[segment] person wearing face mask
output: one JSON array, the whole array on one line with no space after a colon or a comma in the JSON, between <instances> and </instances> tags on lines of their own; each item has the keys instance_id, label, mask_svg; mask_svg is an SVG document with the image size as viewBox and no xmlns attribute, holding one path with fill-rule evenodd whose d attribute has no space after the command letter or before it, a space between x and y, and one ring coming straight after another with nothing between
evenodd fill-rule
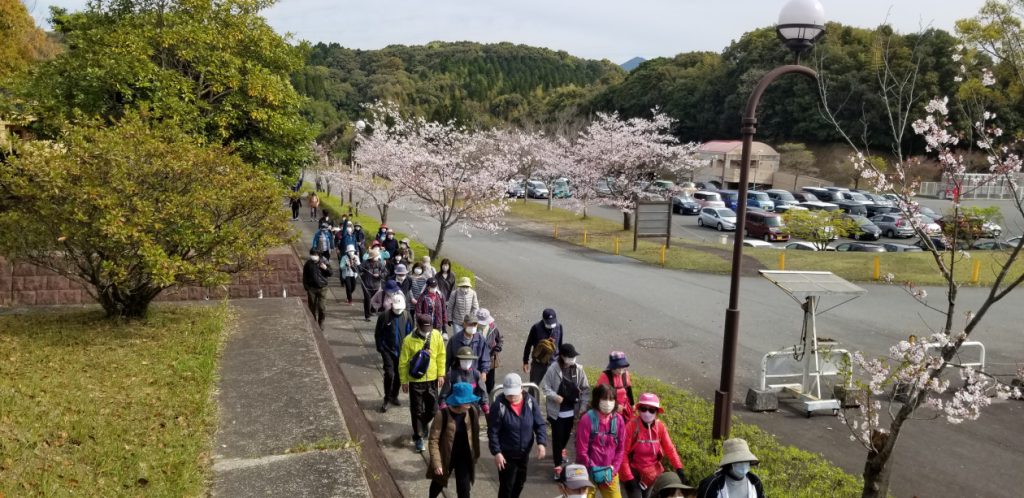
<instances>
[{"instance_id":1,"label":"person wearing face mask","mask_svg":"<svg viewBox=\"0 0 1024 498\"><path fill-rule=\"evenodd\" d=\"M399 264L404 264L408 262L407 254L404 249L400 248L395 252L394 251L393 256L387 260L387 265L390 275L395 276L395 270Z\"/></svg>"},{"instance_id":2,"label":"person wearing face mask","mask_svg":"<svg viewBox=\"0 0 1024 498\"><path fill-rule=\"evenodd\" d=\"M379 241L374 240L371 244L370 250L377 250L381 260L385 262L392 256L383 246ZM369 252L367 252L363 257L364 261L370 257Z\"/></svg>"},{"instance_id":3,"label":"person wearing face mask","mask_svg":"<svg viewBox=\"0 0 1024 498\"><path fill-rule=\"evenodd\" d=\"M371 307L378 313L384 313L389 311L396 296L403 296L401 289L395 280L388 279L385 283L381 290L374 294L371 300Z\"/></svg>"},{"instance_id":4,"label":"person wearing face mask","mask_svg":"<svg viewBox=\"0 0 1024 498\"><path fill-rule=\"evenodd\" d=\"M565 343L560 347L558 360L548 368L541 385L545 394L548 424L551 428L552 457L555 469L555 476L557 480L559 468L563 463L563 452L569 441L575 421L583 410L584 400L588 398L590 388L585 371L576 361L579 353L571 343Z\"/></svg>"},{"instance_id":5,"label":"person wearing face mask","mask_svg":"<svg viewBox=\"0 0 1024 498\"><path fill-rule=\"evenodd\" d=\"M394 255L398 253L399 248L399 244L394 230L390 229L387 232L385 239L382 243L385 249L390 253Z\"/></svg>"},{"instance_id":6,"label":"person wearing face mask","mask_svg":"<svg viewBox=\"0 0 1024 498\"><path fill-rule=\"evenodd\" d=\"M307 305L322 330L325 317L328 279L332 274L328 260L322 260L316 248L311 248L309 258L303 267L303 285L307 295Z\"/></svg>"},{"instance_id":7,"label":"person wearing face mask","mask_svg":"<svg viewBox=\"0 0 1024 498\"><path fill-rule=\"evenodd\" d=\"M450 259L446 258L441 261L440 269L435 276L438 281L439 287L446 300L450 297L452 291L455 287L456 275L451 268L451 264Z\"/></svg>"},{"instance_id":8,"label":"person wearing face mask","mask_svg":"<svg viewBox=\"0 0 1024 498\"><path fill-rule=\"evenodd\" d=\"M290 205L292 213L292 221L297 221L299 218L300 210L302 206L302 202L301 197L298 193L293 192L290 197Z\"/></svg>"},{"instance_id":9,"label":"person wearing face mask","mask_svg":"<svg viewBox=\"0 0 1024 498\"><path fill-rule=\"evenodd\" d=\"M319 230L314 234L311 248L316 251L323 259L330 259L332 250L334 249L334 236L327 224L321 224Z\"/></svg>"},{"instance_id":10,"label":"person wearing face mask","mask_svg":"<svg viewBox=\"0 0 1024 498\"><path fill-rule=\"evenodd\" d=\"M502 382L502 391L491 404L487 422L489 449L495 460L495 465L499 472L498 498L520 498L527 476L529 453L535 441L537 445L537 459L543 459L546 453L547 429L545 421L537 402L533 396L523 391L521 378L516 373L508 373Z\"/></svg>"},{"instance_id":11,"label":"person wearing face mask","mask_svg":"<svg viewBox=\"0 0 1024 498\"><path fill-rule=\"evenodd\" d=\"M467 277L461 277L458 282L458 287L447 300L447 314L451 319L455 319L472 314L474 322L476 320L475 316L480 307L478 298L476 293L472 286L471 280ZM460 327L456 326L453 331L457 334Z\"/></svg>"},{"instance_id":12,"label":"person wearing face mask","mask_svg":"<svg viewBox=\"0 0 1024 498\"><path fill-rule=\"evenodd\" d=\"M421 257L420 262L424 270L424 274L429 278L434 278L436 275L436 270L432 267L431 263L431 259L429 255L425 255Z\"/></svg>"},{"instance_id":13,"label":"person wearing face mask","mask_svg":"<svg viewBox=\"0 0 1024 498\"><path fill-rule=\"evenodd\" d=\"M340 278L346 292L347 303L351 306L353 302L353 295L356 283L356 279L359 275L359 268L360 262L354 245L349 244L345 247L345 251L341 256L339 263L340 269Z\"/></svg>"},{"instance_id":14,"label":"person wearing face mask","mask_svg":"<svg viewBox=\"0 0 1024 498\"><path fill-rule=\"evenodd\" d=\"M469 383L473 388L473 393L481 398L480 409L485 415L490 410L486 402L486 394L483 389L480 372L476 367L478 357L470 347L464 346L459 348L453 355L449 349L448 356L450 365L447 370L445 387L441 390L440 399L444 400L450 393L453 385L458 382ZM445 409L443 400L440 409Z\"/></svg>"},{"instance_id":15,"label":"person wearing face mask","mask_svg":"<svg viewBox=\"0 0 1024 498\"><path fill-rule=\"evenodd\" d=\"M386 224L381 224L375 236L375 240L379 242L383 243L386 238L388 228Z\"/></svg>"},{"instance_id":16,"label":"person wearing face mask","mask_svg":"<svg viewBox=\"0 0 1024 498\"><path fill-rule=\"evenodd\" d=\"M477 313L479 332L487 342L487 346L490 352L490 369L487 373L486 380L486 393L490 393L494 390L495 376L495 370L500 367L500 354L503 348L504 340L503 336L489 310L480 308ZM442 281L438 279L439 283Z\"/></svg>"},{"instance_id":17,"label":"person wearing face mask","mask_svg":"<svg viewBox=\"0 0 1024 498\"><path fill-rule=\"evenodd\" d=\"M697 496L701 498L764 498L763 486L761 480L750 470L752 465L757 465L758 459L750 452L747 442L740 438L733 438L722 442L723 456L720 462L719 469L712 475L701 481L698 487Z\"/></svg>"},{"instance_id":18,"label":"person wearing face mask","mask_svg":"<svg viewBox=\"0 0 1024 498\"><path fill-rule=\"evenodd\" d=\"M665 411L660 405L660 399L654 393L642 393L636 406L637 416L626 424L625 463L622 467L622 480L631 497L648 496L646 492L652 488L656 480L665 470L661 462L666 457L682 483L685 479L683 465L666 426L657 416Z\"/></svg>"},{"instance_id":19,"label":"person wearing face mask","mask_svg":"<svg viewBox=\"0 0 1024 498\"><path fill-rule=\"evenodd\" d=\"M413 441L417 452L422 452L425 447L423 437L437 410L439 389L444 387L446 356L445 345L440 333L432 326L431 316L416 314L417 328L402 341L398 367L402 392L409 394L410 414L413 432ZM428 358L425 370L413 371L424 357Z\"/></svg>"},{"instance_id":20,"label":"person wearing face mask","mask_svg":"<svg viewBox=\"0 0 1024 498\"><path fill-rule=\"evenodd\" d=\"M676 473L670 472L665 472L656 479L650 493L649 498L693 498L697 496L697 492L696 488L684 484Z\"/></svg>"},{"instance_id":21,"label":"person wearing face mask","mask_svg":"<svg viewBox=\"0 0 1024 498\"><path fill-rule=\"evenodd\" d=\"M355 223L353 227L353 235L355 239L355 244L357 249L361 256L366 250L365 234L362 227L359 223Z\"/></svg>"},{"instance_id":22,"label":"person wearing face mask","mask_svg":"<svg viewBox=\"0 0 1024 498\"><path fill-rule=\"evenodd\" d=\"M556 362L558 357L558 348L563 344L564 332L563 327L558 321L555 311L549 308L542 311L542 320L534 324L531 328L523 351L523 372L530 374L530 381L535 384L540 384L550 365Z\"/></svg>"},{"instance_id":23,"label":"person wearing face mask","mask_svg":"<svg viewBox=\"0 0 1024 498\"><path fill-rule=\"evenodd\" d=\"M614 351L609 354L609 362L606 368L598 378L597 384L607 384L614 388L616 393L619 410L627 423L635 416L633 408L635 403L633 395L631 382L628 371L629 363L624 352L618 351Z\"/></svg>"},{"instance_id":24,"label":"person wearing face mask","mask_svg":"<svg viewBox=\"0 0 1024 498\"><path fill-rule=\"evenodd\" d=\"M393 298L390 311L378 315L375 328L375 338L376 350L381 354L383 369L384 398L380 409L382 413L387 411L389 405L400 406L398 399L400 386L399 359L402 342L416 327L414 319L407 307L404 296L398 295Z\"/></svg>"},{"instance_id":25,"label":"person wearing face mask","mask_svg":"<svg viewBox=\"0 0 1024 498\"><path fill-rule=\"evenodd\" d=\"M444 297L440 295L435 278L428 278L426 282L426 289L417 301L416 308L417 314L424 314L431 317L433 326L441 331L444 338L448 340L447 325L449 321L446 303Z\"/></svg>"},{"instance_id":26,"label":"person wearing face mask","mask_svg":"<svg viewBox=\"0 0 1024 498\"><path fill-rule=\"evenodd\" d=\"M594 490L593 486L590 480L586 467L576 464L564 465L557 474L560 476L558 482L560 494L557 498L587 498Z\"/></svg>"},{"instance_id":27,"label":"person wearing face mask","mask_svg":"<svg viewBox=\"0 0 1024 498\"><path fill-rule=\"evenodd\" d=\"M372 298L381 288L387 275L386 269L379 253L379 249L371 249L367 254L367 258L360 266L360 282L363 294L364 320L369 322L371 314L371 306Z\"/></svg>"},{"instance_id":28,"label":"person wearing face mask","mask_svg":"<svg viewBox=\"0 0 1024 498\"><path fill-rule=\"evenodd\" d=\"M394 279L399 286L407 302L412 308L413 302L411 299L411 280L408 276L408 272L407 267L403 264L399 264L395 266Z\"/></svg>"},{"instance_id":29,"label":"person wearing face mask","mask_svg":"<svg viewBox=\"0 0 1024 498\"><path fill-rule=\"evenodd\" d=\"M575 446L577 463L586 466L596 487L600 491L603 498L621 498L619 486L619 470L624 459L625 441L625 422L616 409L617 402L614 389L606 384L601 384L594 388L590 404L591 408L580 420L576 428Z\"/></svg>"},{"instance_id":30,"label":"person wearing face mask","mask_svg":"<svg viewBox=\"0 0 1024 498\"><path fill-rule=\"evenodd\" d=\"M481 399L467 382L454 383L451 394L444 398L446 407L439 412L438 419L432 426L429 438L429 463L426 477L431 480L428 497L435 498L447 487L452 473L455 477L457 498L470 498L470 492L475 476L475 464L480 457L479 424L476 406Z\"/></svg>"},{"instance_id":31,"label":"person wearing face mask","mask_svg":"<svg viewBox=\"0 0 1024 498\"><path fill-rule=\"evenodd\" d=\"M447 343L448 363L447 367L450 368L457 361L455 353L463 347L468 347L475 357L472 364L473 369L479 373L479 377L485 382L487 373L490 369L490 353L486 341L478 331L478 321L475 314L465 314L460 332L454 334Z\"/></svg>"},{"instance_id":32,"label":"person wearing face mask","mask_svg":"<svg viewBox=\"0 0 1024 498\"><path fill-rule=\"evenodd\" d=\"M407 261L411 262L415 261L415 251L411 246L410 239L406 238L402 238L400 242L400 249L405 249L407 257Z\"/></svg>"},{"instance_id":33,"label":"person wearing face mask","mask_svg":"<svg viewBox=\"0 0 1024 498\"><path fill-rule=\"evenodd\" d=\"M423 273L423 269L421 263L417 262L412 266L412 274L409 278L411 282L410 285L410 296L412 297L411 304L416 305L426 288L428 278Z\"/></svg>"}]
</instances>

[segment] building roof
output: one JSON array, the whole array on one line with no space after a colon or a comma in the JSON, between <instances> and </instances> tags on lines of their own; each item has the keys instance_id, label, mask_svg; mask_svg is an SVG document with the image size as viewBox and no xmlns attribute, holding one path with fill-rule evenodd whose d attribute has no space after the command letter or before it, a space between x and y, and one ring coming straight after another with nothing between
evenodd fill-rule
<instances>
[{"instance_id":1,"label":"building roof","mask_svg":"<svg viewBox=\"0 0 1024 498\"><path fill-rule=\"evenodd\" d=\"M700 147L698 152L710 154L733 154L740 155L742 147L742 141L736 140L714 140L705 143ZM753 142L752 153L755 155L777 155L778 153L770 146L762 142Z\"/></svg>"}]
</instances>

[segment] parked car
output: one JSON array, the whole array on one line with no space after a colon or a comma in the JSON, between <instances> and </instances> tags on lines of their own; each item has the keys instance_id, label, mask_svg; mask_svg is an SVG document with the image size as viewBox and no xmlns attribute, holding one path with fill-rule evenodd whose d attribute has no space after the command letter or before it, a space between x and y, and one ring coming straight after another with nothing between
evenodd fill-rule
<instances>
[{"instance_id":1,"label":"parked car","mask_svg":"<svg viewBox=\"0 0 1024 498\"><path fill-rule=\"evenodd\" d=\"M758 191L748 191L748 199L747 203L748 207L753 207L762 209L768 211L775 211L775 203L766 192Z\"/></svg>"},{"instance_id":2,"label":"parked car","mask_svg":"<svg viewBox=\"0 0 1024 498\"><path fill-rule=\"evenodd\" d=\"M946 243L944 237L929 237L930 240L937 250L943 251L952 250ZM965 240L958 240L955 247L959 250L968 250L970 247ZM923 239L918 239L914 244L924 250L928 250L927 244L925 243Z\"/></svg>"},{"instance_id":3,"label":"parked car","mask_svg":"<svg viewBox=\"0 0 1024 498\"><path fill-rule=\"evenodd\" d=\"M734 230L736 226L736 213L731 209L720 207L715 208L711 207L706 207L701 209L698 219L698 225L708 227L714 228L720 231L729 230Z\"/></svg>"},{"instance_id":4,"label":"parked car","mask_svg":"<svg viewBox=\"0 0 1024 498\"><path fill-rule=\"evenodd\" d=\"M879 206L891 207L894 206L892 201L879 194L863 190L857 190L853 192L859 193L869 200L873 202L874 205Z\"/></svg>"},{"instance_id":5,"label":"parked car","mask_svg":"<svg viewBox=\"0 0 1024 498\"><path fill-rule=\"evenodd\" d=\"M798 241L794 242L791 242L783 247L785 248L783 249L790 250L818 251L818 248L813 244L809 242L803 241Z\"/></svg>"},{"instance_id":6,"label":"parked car","mask_svg":"<svg viewBox=\"0 0 1024 498\"><path fill-rule=\"evenodd\" d=\"M875 203L862 194L858 192L844 191L839 191L834 193L841 197L841 199L846 201L853 202L863 205L872 205Z\"/></svg>"},{"instance_id":7,"label":"parked car","mask_svg":"<svg viewBox=\"0 0 1024 498\"><path fill-rule=\"evenodd\" d=\"M571 189L567 178L560 178L552 181L551 194L554 198L568 198L572 196Z\"/></svg>"},{"instance_id":8,"label":"parked car","mask_svg":"<svg viewBox=\"0 0 1024 498\"><path fill-rule=\"evenodd\" d=\"M870 218L871 222L881 229L885 237L892 238L908 238L913 236L915 232L911 224L905 217L900 214L883 214Z\"/></svg>"},{"instance_id":9,"label":"parked car","mask_svg":"<svg viewBox=\"0 0 1024 498\"><path fill-rule=\"evenodd\" d=\"M887 252L922 252L922 248L916 245L893 243L884 243L883 246Z\"/></svg>"},{"instance_id":10,"label":"parked car","mask_svg":"<svg viewBox=\"0 0 1024 498\"><path fill-rule=\"evenodd\" d=\"M528 180L526 183L527 197L538 199L546 199L550 195L549 191L543 182L536 180Z\"/></svg>"},{"instance_id":11,"label":"parked car","mask_svg":"<svg viewBox=\"0 0 1024 498\"><path fill-rule=\"evenodd\" d=\"M1008 239L1006 242L1012 245L1016 246L1020 245L1022 237L1023 236L1018 236Z\"/></svg>"},{"instance_id":12,"label":"parked car","mask_svg":"<svg viewBox=\"0 0 1024 498\"><path fill-rule=\"evenodd\" d=\"M704 181L702 182L696 182L695 187L699 190L715 192L719 190L721 186L718 182L714 181Z\"/></svg>"},{"instance_id":13,"label":"parked car","mask_svg":"<svg viewBox=\"0 0 1024 498\"><path fill-rule=\"evenodd\" d=\"M895 194L891 193L885 193L880 195L883 195L881 196L889 200L893 203L893 206L898 206L901 201L899 197Z\"/></svg>"},{"instance_id":14,"label":"parked car","mask_svg":"<svg viewBox=\"0 0 1024 498\"><path fill-rule=\"evenodd\" d=\"M857 231L852 238L859 240L878 240L881 236L882 230L867 218L860 215L855 215L847 214L842 216L852 221L857 224Z\"/></svg>"},{"instance_id":15,"label":"parked car","mask_svg":"<svg viewBox=\"0 0 1024 498\"><path fill-rule=\"evenodd\" d=\"M727 208L734 210L738 209L738 192L734 190L719 190L718 193Z\"/></svg>"},{"instance_id":16,"label":"parked car","mask_svg":"<svg viewBox=\"0 0 1024 498\"><path fill-rule=\"evenodd\" d=\"M672 197L672 208L674 213L689 215L695 215L699 214L701 207L700 203L692 197L684 194L680 194Z\"/></svg>"},{"instance_id":17,"label":"parked car","mask_svg":"<svg viewBox=\"0 0 1024 498\"><path fill-rule=\"evenodd\" d=\"M881 214L885 214L890 213L899 214L900 212L899 208L889 205L882 205L877 203L872 205L864 205L868 213L867 216L870 218Z\"/></svg>"},{"instance_id":18,"label":"parked car","mask_svg":"<svg viewBox=\"0 0 1024 498\"><path fill-rule=\"evenodd\" d=\"M918 221L921 225L924 232L930 236L933 236L942 234L942 227L931 218L925 215L918 214L917 217Z\"/></svg>"},{"instance_id":19,"label":"parked car","mask_svg":"<svg viewBox=\"0 0 1024 498\"><path fill-rule=\"evenodd\" d=\"M691 196L703 207L726 207L721 195L717 192L701 191L697 191Z\"/></svg>"},{"instance_id":20,"label":"parked car","mask_svg":"<svg viewBox=\"0 0 1024 498\"><path fill-rule=\"evenodd\" d=\"M868 212L864 205L856 201L839 199L830 202L839 207L839 209L848 214L866 216ZM839 195L844 195L844 193L836 193Z\"/></svg>"},{"instance_id":21,"label":"parked car","mask_svg":"<svg viewBox=\"0 0 1024 498\"><path fill-rule=\"evenodd\" d=\"M941 218L942 216L938 213L932 209L926 206L920 206L919 204L917 211L920 214L926 216L931 219L934 220Z\"/></svg>"},{"instance_id":22,"label":"parked car","mask_svg":"<svg viewBox=\"0 0 1024 498\"><path fill-rule=\"evenodd\" d=\"M976 250L993 250L1012 251L1017 246L1008 242L993 240L975 241L971 246L971 249Z\"/></svg>"},{"instance_id":23,"label":"parked car","mask_svg":"<svg viewBox=\"0 0 1024 498\"><path fill-rule=\"evenodd\" d=\"M1002 233L1002 227L993 222L979 218L961 216L959 223L959 232L962 236L973 239L990 238L998 238ZM935 223L940 226L943 232L947 235L952 236L953 231L952 224L954 220L952 215L948 215L935 220Z\"/></svg>"},{"instance_id":24,"label":"parked car","mask_svg":"<svg viewBox=\"0 0 1024 498\"><path fill-rule=\"evenodd\" d=\"M779 246L777 246L765 241L754 239L744 239L743 244L746 247L762 248L777 249L783 249Z\"/></svg>"},{"instance_id":25,"label":"parked car","mask_svg":"<svg viewBox=\"0 0 1024 498\"><path fill-rule=\"evenodd\" d=\"M523 198L526 194L526 190L524 186L522 181L518 180L513 180L509 182L506 192L508 197L513 198Z\"/></svg>"},{"instance_id":26,"label":"parked car","mask_svg":"<svg viewBox=\"0 0 1024 498\"><path fill-rule=\"evenodd\" d=\"M801 192L805 193L809 193L815 196L819 200L828 200L832 198L831 192L824 188L816 187L812 187L806 186L801 189Z\"/></svg>"},{"instance_id":27,"label":"parked car","mask_svg":"<svg viewBox=\"0 0 1024 498\"><path fill-rule=\"evenodd\" d=\"M600 197L606 197L612 195L611 183L607 178L602 178L597 181L595 188L595 193Z\"/></svg>"},{"instance_id":28,"label":"parked car","mask_svg":"<svg viewBox=\"0 0 1024 498\"><path fill-rule=\"evenodd\" d=\"M780 214L791 211L799 211L803 210L804 211L809 210L806 208L797 204L795 205L780 205L776 206L775 212Z\"/></svg>"},{"instance_id":29,"label":"parked car","mask_svg":"<svg viewBox=\"0 0 1024 498\"><path fill-rule=\"evenodd\" d=\"M762 211L752 211L747 214L745 222L745 232L747 238L757 238L762 239L766 242L775 241L788 241L790 236L781 216L774 213Z\"/></svg>"},{"instance_id":30,"label":"parked car","mask_svg":"<svg viewBox=\"0 0 1024 498\"><path fill-rule=\"evenodd\" d=\"M777 211L782 206L797 205L800 201L795 198L793 194L785 190L779 189L770 189L765 191L768 196L774 203Z\"/></svg>"},{"instance_id":31,"label":"parked car","mask_svg":"<svg viewBox=\"0 0 1024 498\"><path fill-rule=\"evenodd\" d=\"M840 209L836 204L826 202L816 201L799 202L798 206L814 211L827 211L832 212Z\"/></svg>"},{"instance_id":32,"label":"parked car","mask_svg":"<svg viewBox=\"0 0 1024 498\"><path fill-rule=\"evenodd\" d=\"M653 192L665 194L675 189L676 187L674 182L666 180L656 180L650 184L647 189L648 190Z\"/></svg>"},{"instance_id":33,"label":"parked car","mask_svg":"<svg viewBox=\"0 0 1024 498\"><path fill-rule=\"evenodd\" d=\"M792 192L791 195L799 202L819 202L820 200L814 194L807 192Z\"/></svg>"},{"instance_id":34,"label":"parked car","mask_svg":"<svg viewBox=\"0 0 1024 498\"><path fill-rule=\"evenodd\" d=\"M848 243L843 243L836 245L834 250L838 252L887 252L883 246L875 244L856 242L850 242Z\"/></svg>"}]
</instances>

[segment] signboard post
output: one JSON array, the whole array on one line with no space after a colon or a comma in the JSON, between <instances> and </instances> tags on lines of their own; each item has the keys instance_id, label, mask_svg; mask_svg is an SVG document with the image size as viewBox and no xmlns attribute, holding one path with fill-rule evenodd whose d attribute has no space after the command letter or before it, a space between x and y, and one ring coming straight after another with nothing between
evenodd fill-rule
<instances>
[{"instance_id":1,"label":"signboard post","mask_svg":"<svg viewBox=\"0 0 1024 498\"><path fill-rule=\"evenodd\" d=\"M639 201L634 212L634 223L633 252L637 250L639 238L665 238L665 248L670 247L671 235L672 209L671 202L663 201Z\"/></svg>"}]
</instances>

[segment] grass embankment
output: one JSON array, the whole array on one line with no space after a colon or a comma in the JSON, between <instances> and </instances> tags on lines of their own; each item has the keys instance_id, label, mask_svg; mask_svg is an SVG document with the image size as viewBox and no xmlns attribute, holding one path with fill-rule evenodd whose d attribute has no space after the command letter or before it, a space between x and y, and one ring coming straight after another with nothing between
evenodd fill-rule
<instances>
[{"instance_id":1,"label":"grass embankment","mask_svg":"<svg viewBox=\"0 0 1024 498\"><path fill-rule=\"evenodd\" d=\"M780 269L780 254L785 252L785 270L830 271L848 280L857 281L872 281L875 255L880 258L880 274L893 273L896 282L911 282L917 285L946 285L930 253L847 253L780 250L748 247L744 249L744 255L757 259L766 269ZM608 253L614 253L615 238L620 240L620 254L648 263L660 265L660 253L662 242L651 239L639 241L637 252L632 252L632 231L621 231L621 223L591 216L584 220L574 212L554 207L549 211L544 204L529 202L513 202L508 214L548 225L553 238L556 225L559 239L582 246L584 229L587 233L586 247ZM728 273L731 268L731 245L718 245L673 238L671 247L665 251L665 268L704 271L714 273ZM979 286L988 286L993 283L1007 255L999 251L969 251L970 257L964 258L958 254L946 254L947 265L951 257L957 259L954 269L956 280L970 286L974 262L980 262ZM1018 260L1010 270L1009 279L1024 274L1024 261ZM708 234L718 234L711 229Z\"/></svg>"},{"instance_id":2,"label":"grass embankment","mask_svg":"<svg viewBox=\"0 0 1024 498\"><path fill-rule=\"evenodd\" d=\"M33 313L0 317L0 496L55 495L106 496L139 495L166 496L204 496L210 473L211 438L215 429L216 407L212 398L217 364L229 313L225 306L154 307L145 321L113 322L105 320L101 311Z\"/></svg>"},{"instance_id":3,"label":"grass embankment","mask_svg":"<svg viewBox=\"0 0 1024 498\"><path fill-rule=\"evenodd\" d=\"M329 211L335 219L340 219L340 214L348 214L350 207L355 213L355 208L345 203L337 197L323 193L317 193L321 200L321 208ZM360 215L353 215L353 219L362 226L367 238L371 239L377 232L381 224L379 220L374 217L363 214L365 210ZM404 233L396 231L396 239L410 238L410 246L413 250L418 261L423 255L429 255L430 251L423 243ZM451 260L452 269L457 277L469 277L475 286L475 274L467 268L461 265L456 260ZM431 261L433 267L439 271L441 259ZM304 184L302 191L311 191L309 184ZM371 205L370 209L374 209Z\"/></svg>"},{"instance_id":4,"label":"grass embankment","mask_svg":"<svg viewBox=\"0 0 1024 498\"><path fill-rule=\"evenodd\" d=\"M843 497L861 496L862 480L846 472L826 460L823 456L782 444L774 437L756 426L740 422L734 417L730 436L744 438L761 463L752 470L763 480L766 495L800 498ZM689 484L696 486L702 478L709 476L717 469L721 456L721 444L711 438L713 414L713 405L690 392L649 377L631 375L634 386L633 391L637 397L644 392L657 393L666 412L659 417L666 423L673 441L684 463ZM596 369L588 368L588 377L595 380L600 372ZM851 451L858 451L859 446L851 445Z\"/></svg>"}]
</instances>

